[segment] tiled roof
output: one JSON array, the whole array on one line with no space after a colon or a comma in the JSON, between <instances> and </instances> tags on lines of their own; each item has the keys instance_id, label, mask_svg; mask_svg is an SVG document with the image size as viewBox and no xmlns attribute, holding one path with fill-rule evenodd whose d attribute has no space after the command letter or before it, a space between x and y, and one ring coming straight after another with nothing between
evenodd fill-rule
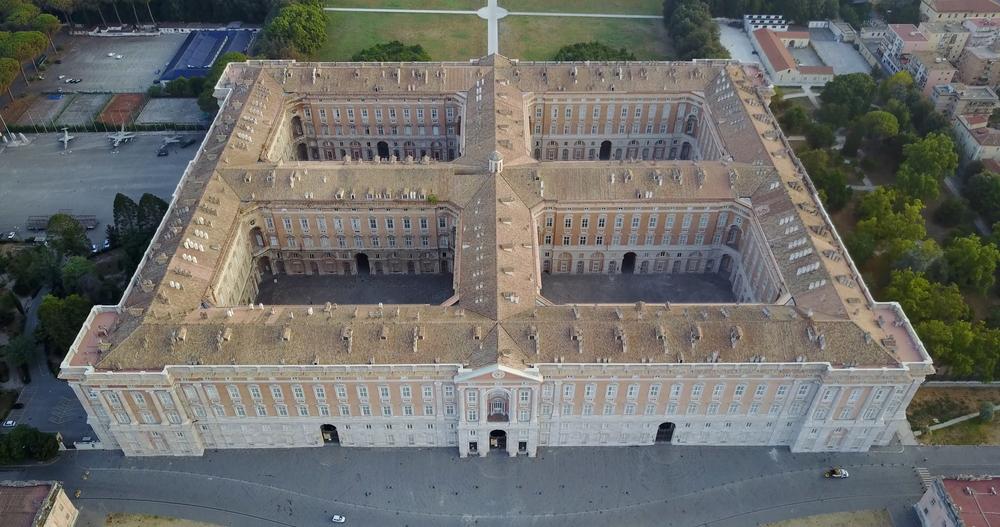
<instances>
[{"instance_id":1,"label":"tiled roof","mask_svg":"<svg viewBox=\"0 0 1000 527\"><path fill-rule=\"evenodd\" d=\"M961 13L965 12L976 13L989 13L1000 12L1000 4L990 0L932 0L932 4L936 12L941 13Z\"/></svg>"},{"instance_id":2,"label":"tiled roof","mask_svg":"<svg viewBox=\"0 0 1000 527\"><path fill-rule=\"evenodd\" d=\"M756 38L769 63L775 71L782 71L796 69L796 62L786 47L781 41L775 32L768 29L758 29L753 32L754 37Z\"/></svg>"},{"instance_id":3,"label":"tiled roof","mask_svg":"<svg viewBox=\"0 0 1000 527\"><path fill-rule=\"evenodd\" d=\"M767 107L754 71L731 62L657 63L522 63L499 56L468 63L386 64L332 64L257 62L230 65L218 88L232 89L198 154L183 177L171 206L119 308L99 310L71 361L113 370L153 369L172 364L454 364L478 366L498 362L512 366L548 361L706 361L713 352L717 361L826 361L836 364L886 365L900 360L890 346L918 347L904 332L894 336L849 261L810 182ZM540 306L538 245L532 221L533 208L558 202L671 203L723 202L751 211L754 223L768 240L781 285L781 306L610 306L590 307ZM245 242L241 226L257 204L299 206L310 203L403 206L429 194L458 213L455 268L457 306L398 305L236 306L226 290L215 290L229 246ZM701 99L722 153L716 161L582 162L540 162L530 158L525 101L537 94L579 92L597 96L610 93L678 94ZM464 155L452 163L299 162L282 160L278 127L297 98L307 94L456 93L466 100ZM812 248L807 258L789 258L789 247ZM487 159L503 159L503 172L489 173ZM622 355L608 354L622 341L630 343ZM693 326L701 333L693 346L689 341ZM583 336L583 352L570 332ZM529 338L533 324L541 340ZM741 337L730 343L736 326Z\"/></svg>"}]
</instances>

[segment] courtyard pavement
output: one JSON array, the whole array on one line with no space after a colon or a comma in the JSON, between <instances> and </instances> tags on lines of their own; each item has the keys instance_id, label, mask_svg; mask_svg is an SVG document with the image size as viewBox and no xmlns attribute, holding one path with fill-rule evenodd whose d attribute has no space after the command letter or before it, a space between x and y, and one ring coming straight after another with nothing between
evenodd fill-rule
<instances>
[{"instance_id":1,"label":"courtyard pavement","mask_svg":"<svg viewBox=\"0 0 1000 527\"><path fill-rule=\"evenodd\" d=\"M321 305L325 303L374 305L379 303L392 304L440 304L453 295L453 274L441 274L344 276L340 275L278 275L264 274L256 302L268 305Z\"/></svg>"},{"instance_id":2,"label":"courtyard pavement","mask_svg":"<svg viewBox=\"0 0 1000 527\"><path fill-rule=\"evenodd\" d=\"M759 57L754 53L754 49L747 34L742 28L736 28L729 25L730 19L720 19L716 21L720 30L720 42L729 52L733 59L748 63L760 63Z\"/></svg>"},{"instance_id":3,"label":"courtyard pavement","mask_svg":"<svg viewBox=\"0 0 1000 527\"><path fill-rule=\"evenodd\" d=\"M832 32L826 28L809 28L811 46L819 56L823 63L832 67L836 75L855 73L870 73L872 68L852 44L838 41Z\"/></svg>"},{"instance_id":4,"label":"courtyard pavement","mask_svg":"<svg viewBox=\"0 0 1000 527\"><path fill-rule=\"evenodd\" d=\"M670 302L677 303L733 303L735 299L729 281L717 273L697 274L542 274L542 296L557 304L590 303L631 303L639 301L658 303Z\"/></svg>"},{"instance_id":5,"label":"courtyard pavement","mask_svg":"<svg viewBox=\"0 0 1000 527\"><path fill-rule=\"evenodd\" d=\"M55 131L46 134L27 134L32 141L31 145L5 148L0 154L0 204L0 232L17 231L19 237L29 237L36 233L24 230L27 216L53 214L63 210L71 210L73 214L96 215L99 223L96 229L87 231L91 241L99 245L104 241L106 224L113 221L113 200L116 193L121 192L137 200L146 191L169 202L178 182L186 167L197 151L194 146L185 149L173 148L168 157L157 157L156 153L165 134L142 132L129 144L121 145L116 155L109 146L105 133L74 133L75 138L64 152Z\"/></svg>"},{"instance_id":6,"label":"courtyard pavement","mask_svg":"<svg viewBox=\"0 0 1000 527\"><path fill-rule=\"evenodd\" d=\"M295 526L328 524L331 514L343 514L351 525L394 526L694 526L742 527L821 513L886 508L890 513L895 527L919 526L912 507L923 492L918 467L937 475L998 473L1000 447L915 447L872 450L867 453L791 454L787 448L658 445L626 448L541 448L537 458L499 456L462 459L450 448L421 449L415 448L380 449L327 447L280 450L233 450L208 452L204 457L158 458L126 458L116 451L68 451L51 466L0 470L0 479L60 479L81 510L80 526L100 525L106 512L121 511L166 515L230 526ZM823 479L822 471L832 465L848 469L852 476L846 480Z\"/></svg>"}]
</instances>

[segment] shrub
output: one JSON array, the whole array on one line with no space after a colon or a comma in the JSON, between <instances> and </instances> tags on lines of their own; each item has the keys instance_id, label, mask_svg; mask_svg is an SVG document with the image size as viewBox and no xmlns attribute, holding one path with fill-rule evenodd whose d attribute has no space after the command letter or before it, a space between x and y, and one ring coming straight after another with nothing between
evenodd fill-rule
<instances>
[{"instance_id":1,"label":"shrub","mask_svg":"<svg viewBox=\"0 0 1000 527\"><path fill-rule=\"evenodd\" d=\"M981 422L987 423L992 421L994 416L994 404L990 401L983 401L980 406L979 418Z\"/></svg>"}]
</instances>

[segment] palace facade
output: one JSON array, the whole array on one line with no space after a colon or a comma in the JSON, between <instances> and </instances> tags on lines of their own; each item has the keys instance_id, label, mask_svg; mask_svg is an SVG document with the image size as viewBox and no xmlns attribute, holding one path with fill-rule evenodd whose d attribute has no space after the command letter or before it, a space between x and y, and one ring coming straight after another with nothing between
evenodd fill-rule
<instances>
[{"instance_id":1,"label":"palace facade","mask_svg":"<svg viewBox=\"0 0 1000 527\"><path fill-rule=\"evenodd\" d=\"M172 197L171 206L119 305L94 307L59 373L74 388L102 445L132 455L201 455L205 449L321 446L446 447L468 455L536 455L539 448L590 445L776 445L799 451L862 451L887 442L906 421L905 409L933 364L898 304L874 301L768 106L772 92L757 67L728 61L587 63L528 63L492 56L464 63L310 63L258 61L229 65L216 88L221 110ZM707 277L726 284L723 301L556 302L542 293L544 281L559 274L604 282L620 275L694 283ZM452 292L444 303L359 302L323 297L323 287L362 277L376 297L381 279L451 276ZM291 279L317 284L309 299L278 305L260 303L261 287L280 288Z\"/></svg>"}]
</instances>

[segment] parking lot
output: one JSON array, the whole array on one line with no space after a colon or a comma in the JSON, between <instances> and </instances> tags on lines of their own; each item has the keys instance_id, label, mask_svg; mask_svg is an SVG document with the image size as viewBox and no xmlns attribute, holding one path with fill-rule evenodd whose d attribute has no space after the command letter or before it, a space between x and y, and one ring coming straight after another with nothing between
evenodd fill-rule
<instances>
[{"instance_id":1,"label":"parking lot","mask_svg":"<svg viewBox=\"0 0 1000 527\"><path fill-rule=\"evenodd\" d=\"M168 157L157 157L156 153L166 133L141 133L131 143L120 146L117 154L113 153L104 133L74 133L75 138L67 151L63 152L56 133L29 135L33 142L27 146L7 148L0 153L0 204L0 232L17 231L20 237L32 236L24 227L27 216L52 214L68 209L77 215L97 215L98 227L87 232L93 242L100 244L105 237L105 227L113 218L113 200L116 193L121 192L137 200L146 191L169 201L187 164L196 153L197 144L184 149L172 144ZM199 137L192 134L180 134L182 138Z\"/></svg>"},{"instance_id":2,"label":"parking lot","mask_svg":"<svg viewBox=\"0 0 1000 527\"><path fill-rule=\"evenodd\" d=\"M164 68L186 38L186 34L165 34L156 36L132 37L101 37L73 36L63 42L64 53L60 64L50 62L45 73L45 80L33 85L43 91L54 92L61 88L66 91L85 92L145 92L157 77L158 71ZM67 78L79 78L82 82L75 84L65 84Z\"/></svg>"},{"instance_id":3,"label":"parking lot","mask_svg":"<svg viewBox=\"0 0 1000 527\"><path fill-rule=\"evenodd\" d=\"M855 73L871 73L871 67L852 44L837 41L834 35L828 28L814 28L809 30L811 46L819 56L823 63L833 68L836 75Z\"/></svg>"}]
</instances>

